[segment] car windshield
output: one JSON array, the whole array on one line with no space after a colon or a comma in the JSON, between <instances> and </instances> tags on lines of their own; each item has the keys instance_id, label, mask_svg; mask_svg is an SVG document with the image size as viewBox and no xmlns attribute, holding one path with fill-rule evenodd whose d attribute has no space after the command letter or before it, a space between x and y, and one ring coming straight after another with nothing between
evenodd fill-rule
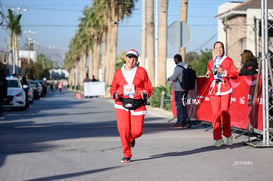
<instances>
[{"instance_id":1,"label":"car windshield","mask_svg":"<svg viewBox=\"0 0 273 181\"><path fill-rule=\"evenodd\" d=\"M17 80L10 80L6 81L8 82L8 87L12 88L16 88L20 87L20 86Z\"/></svg>"}]
</instances>

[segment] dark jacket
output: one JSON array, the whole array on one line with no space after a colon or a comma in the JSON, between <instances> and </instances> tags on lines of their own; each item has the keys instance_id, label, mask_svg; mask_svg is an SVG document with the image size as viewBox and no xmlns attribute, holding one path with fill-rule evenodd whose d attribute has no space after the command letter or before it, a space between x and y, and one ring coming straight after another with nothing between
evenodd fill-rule
<instances>
[{"instance_id":1,"label":"dark jacket","mask_svg":"<svg viewBox=\"0 0 273 181\"><path fill-rule=\"evenodd\" d=\"M251 61L247 61L245 65L241 68L239 75L254 75L258 73L257 71L258 67L258 65L257 61L253 60L249 60Z\"/></svg>"}]
</instances>

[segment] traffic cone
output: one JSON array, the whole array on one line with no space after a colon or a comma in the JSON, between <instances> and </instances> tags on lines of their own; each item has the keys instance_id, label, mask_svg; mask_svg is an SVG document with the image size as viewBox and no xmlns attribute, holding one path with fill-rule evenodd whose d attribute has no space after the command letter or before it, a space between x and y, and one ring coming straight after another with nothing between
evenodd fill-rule
<instances>
[{"instance_id":1,"label":"traffic cone","mask_svg":"<svg viewBox=\"0 0 273 181\"><path fill-rule=\"evenodd\" d=\"M79 93L77 93L75 94L76 98L81 99L81 94Z\"/></svg>"}]
</instances>

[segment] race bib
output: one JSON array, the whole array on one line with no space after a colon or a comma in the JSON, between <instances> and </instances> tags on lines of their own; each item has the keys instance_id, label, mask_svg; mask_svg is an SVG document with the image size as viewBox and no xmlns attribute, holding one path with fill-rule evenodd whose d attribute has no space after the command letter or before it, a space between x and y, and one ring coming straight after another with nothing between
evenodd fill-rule
<instances>
[{"instance_id":1,"label":"race bib","mask_svg":"<svg viewBox=\"0 0 273 181\"><path fill-rule=\"evenodd\" d=\"M124 95L134 95L135 93L135 86L132 84L128 84L123 86L124 91Z\"/></svg>"}]
</instances>

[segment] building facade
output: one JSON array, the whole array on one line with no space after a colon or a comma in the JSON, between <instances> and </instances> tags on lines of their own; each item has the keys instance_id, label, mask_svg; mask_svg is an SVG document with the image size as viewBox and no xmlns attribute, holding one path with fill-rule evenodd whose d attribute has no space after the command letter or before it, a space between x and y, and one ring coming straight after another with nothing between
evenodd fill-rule
<instances>
[{"instance_id":1,"label":"building facade","mask_svg":"<svg viewBox=\"0 0 273 181\"><path fill-rule=\"evenodd\" d=\"M248 49L252 51L255 56L260 57L261 55L261 0L248 0L244 2L236 2L226 3L222 5L218 8L218 15L215 16L218 21L218 40L224 42L226 50L226 54L233 59L235 64L237 68L241 68L241 56L240 56L244 49ZM268 13L273 15L273 0L268 0ZM273 45L273 32L269 32L269 42ZM273 19L268 19L270 23L269 24L273 22Z\"/></svg>"}]
</instances>

